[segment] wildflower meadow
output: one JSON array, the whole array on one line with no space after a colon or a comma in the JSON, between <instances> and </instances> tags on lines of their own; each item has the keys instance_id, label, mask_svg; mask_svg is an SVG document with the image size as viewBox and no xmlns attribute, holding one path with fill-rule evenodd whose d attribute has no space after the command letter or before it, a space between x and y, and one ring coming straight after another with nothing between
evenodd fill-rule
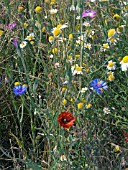
<instances>
[{"instance_id":1,"label":"wildflower meadow","mask_svg":"<svg viewBox=\"0 0 128 170\"><path fill-rule=\"evenodd\" d=\"M1 0L0 3L0 170L128 170L128 0Z\"/></svg>"}]
</instances>

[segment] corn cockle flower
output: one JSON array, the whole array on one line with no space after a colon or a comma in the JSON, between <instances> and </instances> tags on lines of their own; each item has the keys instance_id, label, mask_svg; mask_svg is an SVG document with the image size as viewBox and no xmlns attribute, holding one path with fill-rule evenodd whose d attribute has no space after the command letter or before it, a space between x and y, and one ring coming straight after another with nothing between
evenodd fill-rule
<instances>
[{"instance_id":1,"label":"corn cockle flower","mask_svg":"<svg viewBox=\"0 0 128 170\"><path fill-rule=\"evenodd\" d=\"M14 23L10 24L7 25L7 26L11 31L16 25L15 21Z\"/></svg>"},{"instance_id":2,"label":"corn cockle flower","mask_svg":"<svg viewBox=\"0 0 128 170\"><path fill-rule=\"evenodd\" d=\"M15 87L14 85L13 91L15 94L16 95L21 95L25 93L27 89L27 85L23 84L22 86L20 82L15 82Z\"/></svg>"},{"instance_id":3,"label":"corn cockle flower","mask_svg":"<svg viewBox=\"0 0 128 170\"><path fill-rule=\"evenodd\" d=\"M120 63L121 65L122 72L123 71L127 71L128 67L128 56L127 56L123 57L123 58Z\"/></svg>"},{"instance_id":4,"label":"corn cockle flower","mask_svg":"<svg viewBox=\"0 0 128 170\"><path fill-rule=\"evenodd\" d=\"M107 83L102 80L101 81L98 77L97 79L94 79L90 84L91 89L96 91L98 95L99 94L103 94L101 93L105 90L107 90L108 86L107 87Z\"/></svg>"},{"instance_id":5,"label":"corn cockle flower","mask_svg":"<svg viewBox=\"0 0 128 170\"><path fill-rule=\"evenodd\" d=\"M42 7L38 6L35 8L35 12L38 13L40 13L42 11Z\"/></svg>"},{"instance_id":6,"label":"corn cockle flower","mask_svg":"<svg viewBox=\"0 0 128 170\"><path fill-rule=\"evenodd\" d=\"M83 19L85 17L87 17L94 18L94 17L96 14L96 12L92 10L84 10L82 14Z\"/></svg>"},{"instance_id":7,"label":"corn cockle flower","mask_svg":"<svg viewBox=\"0 0 128 170\"><path fill-rule=\"evenodd\" d=\"M71 127L72 125L73 127L73 124L76 119L77 118L73 116L72 113L68 112L62 112L58 117L58 121L60 125L61 126L65 129L67 129Z\"/></svg>"},{"instance_id":8,"label":"corn cockle flower","mask_svg":"<svg viewBox=\"0 0 128 170\"><path fill-rule=\"evenodd\" d=\"M17 48L18 48L18 43L16 37L13 41L14 46Z\"/></svg>"}]
</instances>

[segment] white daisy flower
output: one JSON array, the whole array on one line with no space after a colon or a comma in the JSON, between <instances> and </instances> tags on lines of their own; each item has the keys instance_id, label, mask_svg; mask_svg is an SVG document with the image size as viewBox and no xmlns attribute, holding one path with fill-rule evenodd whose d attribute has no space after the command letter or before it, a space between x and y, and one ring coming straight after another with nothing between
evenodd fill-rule
<instances>
[{"instance_id":1,"label":"white daisy flower","mask_svg":"<svg viewBox=\"0 0 128 170\"><path fill-rule=\"evenodd\" d=\"M122 61L120 62L122 71L127 71L128 67L128 56L124 56L126 57L123 57Z\"/></svg>"},{"instance_id":2,"label":"white daisy flower","mask_svg":"<svg viewBox=\"0 0 128 170\"><path fill-rule=\"evenodd\" d=\"M110 61L108 61L107 69L110 70L115 70L116 66L115 63L117 62L113 62L111 59Z\"/></svg>"},{"instance_id":3,"label":"white daisy flower","mask_svg":"<svg viewBox=\"0 0 128 170\"><path fill-rule=\"evenodd\" d=\"M49 10L50 14L52 14L52 15L57 13L59 11L56 9L53 9Z\"/></svg>"},{"instance_id":4,"label":"white daisy flower","mask_svg":"<svg viewBox=\"0 0 128 170\"><path fill-rule=\"evenodd\" d=\"M79 74L83 74L82 69L82 67L78 66L78 64L76 64L76 65L71 67L72 74L74 75Z\"/></svg>"},{"instance_id":5,"label":"white daisy flower","mask_svg":"<svg viewBox=\"0 0 128 170\"><path fill-rule=\"evenodd\" d=\"M27 44L26 40L25 42L24 40L22 43L21 41L20 48L24 48Z\"/></svg>"},{"instance_id":6,"label":"white daisy flower","mask_svg":"<svg viewBox=\"0 0 128 170\"><path fill-rule=\"evenodd\" d=\"M110 108L104 107L103 111L106 115L107 114L111 113L109 109Z\"/></svg>"}]
</instances>

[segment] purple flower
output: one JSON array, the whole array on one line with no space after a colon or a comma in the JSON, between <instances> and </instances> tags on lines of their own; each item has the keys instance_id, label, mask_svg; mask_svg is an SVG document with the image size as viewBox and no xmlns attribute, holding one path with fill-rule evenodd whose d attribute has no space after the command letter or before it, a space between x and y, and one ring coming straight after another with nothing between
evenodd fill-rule
<instances>
[{"instance_id":1,"label":"purple flower","mask_svg":"<svg viewBox=\"0 0 128 170\"><path fill-rule=\"evenodd\" d=\"M13 93L14 91L15 95L19 96L17 95L21 95L25 93L27 89L27 85L23 84L25 85L21 85L18 81L17 85L16 83L13 89Z\"/></svg>"},{"instance_id":2,"label":"purple flower","mask_svg":"<svg viewBox=\"0 0 128 170\"><path fill-rule=\"evenodd\" d=\"M107 87L107 83L102 80L101 81L98 77L97 79L95 79L90 83L90 87L98 93L96 94L103 94L101 93L105 90L107 90L108 86Z\"/></svg>"},{"instance_id":3,"label":"purple flower","mask_svg":"<svg viewBox=\"0 0 128 170\"><path fill-rule=\"evenodd\" d=\"M7 26L11 31L16 25L16 23L15 22L11 24L7 24Z\"/></svg>"},{"instance_id":4,"label":"purple flower","mask_svg":"<svg viewBox=\"0 0 128 170\"><path fill-rule=\"evenodd\" d=\"M89 16L87 17L93 18L94 18L94 17L96 14L96 12L92 10L84 10L82 14L82 16L83 18Z\"/></svg>"},{"instance_id":5,"label":"purple flower","mask_svg":"<svg viewBox=\"0 0 128 170\"><path fill-rule=\"evenodd\" d=\"M13 41L14 46L17 48L18 48L18 43L16 37Z\"/></svg>"}]
</instances>

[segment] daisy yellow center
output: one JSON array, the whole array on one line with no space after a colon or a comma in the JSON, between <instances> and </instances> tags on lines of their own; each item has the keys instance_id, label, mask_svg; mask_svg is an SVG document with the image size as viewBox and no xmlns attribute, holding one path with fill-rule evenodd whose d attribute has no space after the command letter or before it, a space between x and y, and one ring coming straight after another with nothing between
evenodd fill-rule
<instances>
[{"instance_id":1,"label":"daisy yellow center","mask_svg":"<svg viewBox=\"0 0 128 170\"><path fill-rule=\"evenodd\" d=\"M59 24L58 26L57 24L57 29L61 29L59 28L63 25L61 24Z\"/></svg>"},{"instance_id":2,"label":"daisy yellow center","mask_svg":"<svg viewBox=\"0 0 128 170\"><path fill-rule=\"evenodd\" d=\"M101 84L99 80L98 85L100 85Z\"/></svg>"},{"instance_id":3,"label":"daisy yellow center","mask_svg":"<svg viewBox=\"0 0 128 170\"><path fill-rule=\"evenodd\" d=\"M29 41L32 40L33 36L28 36L28 39Z\"/></svg>"},{"instance_id":4,"label":"daisy yellow center","mask_svg":"<svg viewBox=\"0 0 128 170\"><path fill-rule=\"evenodd\" d=\"M108 67L113 67L114 65L114 63L113 62L109 62Z\"/></svg>"},{"instance_id":5,"label":"daisy yellow center","mask_svg":"<svg viewBox=\"0 0 128 170\"><path fill-rule=\"evenodd\" d=\"M124 62L122 63L128 63L128 56L125 56L122 61Z\"/></svg>"},{"instance_id":6,"label":"daisy yellow center","mask_svg":"<svg viewBox=\"0 0 128 170\"><path fill-rule=\"evenodd\" d=\"M110 29L108 32L108 37L110 37L114 36L115 33L115 29Z\"/></svg>"},{"instance_id":7,"label":"daisy yellow center","mask_svg":"<svg viewBox=\"0 0 128 170\"><path fill-rule=\"evenodd\" d=\"M76 66L76 69L75 70L79 72L80 71L82 71L82 67Z\"/></svg>"},{"instance_id":8,"label":"daisy yellow center","mask_svg":"<svg viewBox=\"0 0 128 170\"><path fill-rule=\"evenodd\" d=\"M104 44L103 45L104 48L108 48L109 47L108 43Z\"/></svg>"},{"instance_id":9,"label":"daisy yellow center","mask_svg":"<svg viewBox=\"0 0 128 170\"><path fill-rule=\"evenodd\" d=\"M60 29L56 28L53 32L54 36L58 36L60 33L61 32Z\"/></svg>"},{"instance_id":10,"label":"daisy yellow center","mask_svg":"<svg viewBox=\"0 0 128 170\"><path fill-rule=\"evenodd\" d=\"M26 44L22 43L21 46L24 47L25 45Z\"/></svg>"}]
</instances>

